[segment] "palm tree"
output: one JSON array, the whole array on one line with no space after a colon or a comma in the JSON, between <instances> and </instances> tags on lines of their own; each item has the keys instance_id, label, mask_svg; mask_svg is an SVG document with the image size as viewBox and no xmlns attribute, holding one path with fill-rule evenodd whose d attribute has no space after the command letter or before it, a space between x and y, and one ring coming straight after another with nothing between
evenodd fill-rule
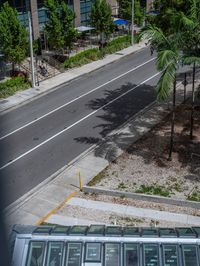
<instances>
[{"instance_id":1,"label":"palm tree","mask_svg":"<svg viewBox=\"0 0 200 266\"><path fill-rule=\"evenodd\" d=\"M192 86L192 101L191 105L190 134L190 139L194 138L193 137L194 112L195 94L195 81L196 69L196 65L200 65L200 15L199 11L200 5L200 0L190 0L191 4L191 5L188 17L182 13L181 15L180 24L181 27L183 32L182 35L182 40L181 45L183 52L183 58L182 60L183 64L188 65L193 65Z\"/></svg>"},{"instance_id":2,"label":"palm tree","mask_svg":"<svg viewBox=\"0 0 200 266\"><path fill-rule=\"evenodd\" d=\"M173 34L173 36L165 36L162 30L155 26L151 25L144 28L140 36L147 38L150 42L154 49L156 49L158 53L157 56L156 65L157 69L161 72L161 76L158 82L156 87L157 93L157 100L164 100L168 98L172 89L173 89L173 106L172 110L171 129L170 147L169 151L169 155L168 159L171 160L173 148L174 138L174 127L175 117L176 95L176 72L180 62L181 58L181 54L177 44L177 41L179 37L178 34Z\"/></svg>"}]
</instances>

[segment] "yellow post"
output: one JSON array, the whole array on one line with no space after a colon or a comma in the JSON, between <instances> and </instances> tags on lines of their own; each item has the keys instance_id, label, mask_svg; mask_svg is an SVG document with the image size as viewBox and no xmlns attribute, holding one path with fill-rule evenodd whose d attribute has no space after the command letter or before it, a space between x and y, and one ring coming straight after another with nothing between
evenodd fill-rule
<instances>
[{"instance_id":1,"label":"yellow post","mask_svg":"<svg viewBox=\"0 0 200 266\"><path fill-rule=\"evenodd\" d=\"M79 181L80 191L82 191L82 185L83 187L82 183L83 185L82 180L82 179L80 171L78 173L79 177Z\"/></svg>"}]
</instances>

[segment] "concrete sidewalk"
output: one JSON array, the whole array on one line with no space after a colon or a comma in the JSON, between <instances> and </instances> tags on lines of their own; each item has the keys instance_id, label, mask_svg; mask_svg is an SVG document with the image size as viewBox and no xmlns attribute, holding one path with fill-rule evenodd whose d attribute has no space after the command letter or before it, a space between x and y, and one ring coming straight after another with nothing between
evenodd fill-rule
<instances>
[{"instance_id":1,"label":"concrete sidewalk","mask_svg":"<svg viewBox=\"0 0 200 266\"><path fill-rule=\"evenodd\" d=\"M54 77L47 79L41 82L39 87L27 89L27 90L17 92L16 94L5 99L0 99L0 113L4 113L17 107L33 100L53 90L58 89L62 85L75 79L85 74L93 71L105 66L106 65L114 62L128 55L138 51L146 47L145 42L144 41L140 42L140 43L117 52L116 53L105 56L105 58L82 66L77 68L74 68L58 75Z\"/></svg>"}]
</instances>

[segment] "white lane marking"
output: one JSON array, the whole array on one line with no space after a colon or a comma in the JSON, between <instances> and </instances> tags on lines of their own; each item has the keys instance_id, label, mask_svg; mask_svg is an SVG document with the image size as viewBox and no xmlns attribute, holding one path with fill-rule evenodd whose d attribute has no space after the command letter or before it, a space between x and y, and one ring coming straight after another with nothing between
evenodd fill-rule
<instances>
[{"instance_id":1,"label":"white lane marking","mask_svg":"<svg viewBox=\"0 0 200 266\"><path fill-rule=\"evenodd\" d=\"M33 148L24 153L19 156L1 167L0 166L0 170L1 170L7 167L20 159L24 157L33 151L37 149L55 138L63 133L67 131L78 124L85 120L96 113L112 103L124 96L130 92L134 90L145 83L154 78L160 74L160 72L159 72L155 74L142 82L128 91L122 94L109 102L98 109L90 113L76 122L64 129L57 133L51 137L47 139Z\"/></svg>"},{"instance_id":2,"label":"white lane marking","mask_svg":"<svg viewBox=\"0 0 200 266\"><path fill-rule=\"evenodd\" d=\"M116 77L101 85L84 94L83 94L68 102L60 106L45 114L40 117L39 117L28 123L5 135L1 137L0 136L0 140L2 140L11 135L17 132L30 125L35 123L40 120L57 111L84 97L95 91L112 82L128 74L133 71L134 71L143 66L146 64L147 64L157 58L155 57L151 59L124 73Z\"/></svg>"}]
</instances>

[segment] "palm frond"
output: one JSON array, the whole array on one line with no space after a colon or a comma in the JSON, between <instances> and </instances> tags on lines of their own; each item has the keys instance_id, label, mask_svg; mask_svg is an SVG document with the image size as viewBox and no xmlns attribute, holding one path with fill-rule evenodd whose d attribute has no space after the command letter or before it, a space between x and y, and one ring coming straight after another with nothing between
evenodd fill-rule
<instances>
[{"instance_id":1,"label":"palm frond","mask_svg":"<svg viewBox=\"0 0 200 266\"><path fill-rule=\"evenodd\" d=\"M200 64L200 57L194 56L184 56L182 60L183 64L186 65L190 65L194 63L198 64L199 66Z\"/></svg>"},{"instance_id":2,"label":"palm frond","mask_svg":"<svg viewBox=\"0 0 200 266\"><path fill-rule=\"evenodd\" d=\"M189 14L191 19L194 21L197 20L198 16L197 1L198 0L190 0L191 5L190 10L190 14Z\"/></svg>"},{"instance_id":3,"label":"palm frond","mask_svg":"<svg viewBox=\"0 0 200 266\"><path fill-rule=\"evenodd\" d=\"M150 42L154 44L157 44L170 47L170 44L168 40L161 29L153 25L149 25L145 27L144 27L141 32L140 35L141 37L146 39Z\"/></svg>"},{"instance_id":4,"label":"palm frond","mask_svg":"<svg viewBox=\"0 0 200 266\"><path fill-rule=\"evenodd\" d=\"M171 88L172 90L174 80L175 80L177 66L178 64L178 53L170 50L165 50L167 51L162 51L158 53L157 61L156 63L158 70L161 70L162 72L161 76L158 82L156 87L157 93L157 99L160 100L164 100L167 98L168 98Z\"/></svg>"},{"instance_id":5,"label":"palm frond","mask_svg":"<svg viewBox=\"0 0 200 266\"><path fill-rule=\"evenodd\" d=\"M173 65L171 64L177 65L179 54L178 56L178 51L174 50L176 51L170 50L162 50L164 51L160 51L157 56L156 66L159 71L163 71L168 65Z\"/></svg>"}]
</instances>

